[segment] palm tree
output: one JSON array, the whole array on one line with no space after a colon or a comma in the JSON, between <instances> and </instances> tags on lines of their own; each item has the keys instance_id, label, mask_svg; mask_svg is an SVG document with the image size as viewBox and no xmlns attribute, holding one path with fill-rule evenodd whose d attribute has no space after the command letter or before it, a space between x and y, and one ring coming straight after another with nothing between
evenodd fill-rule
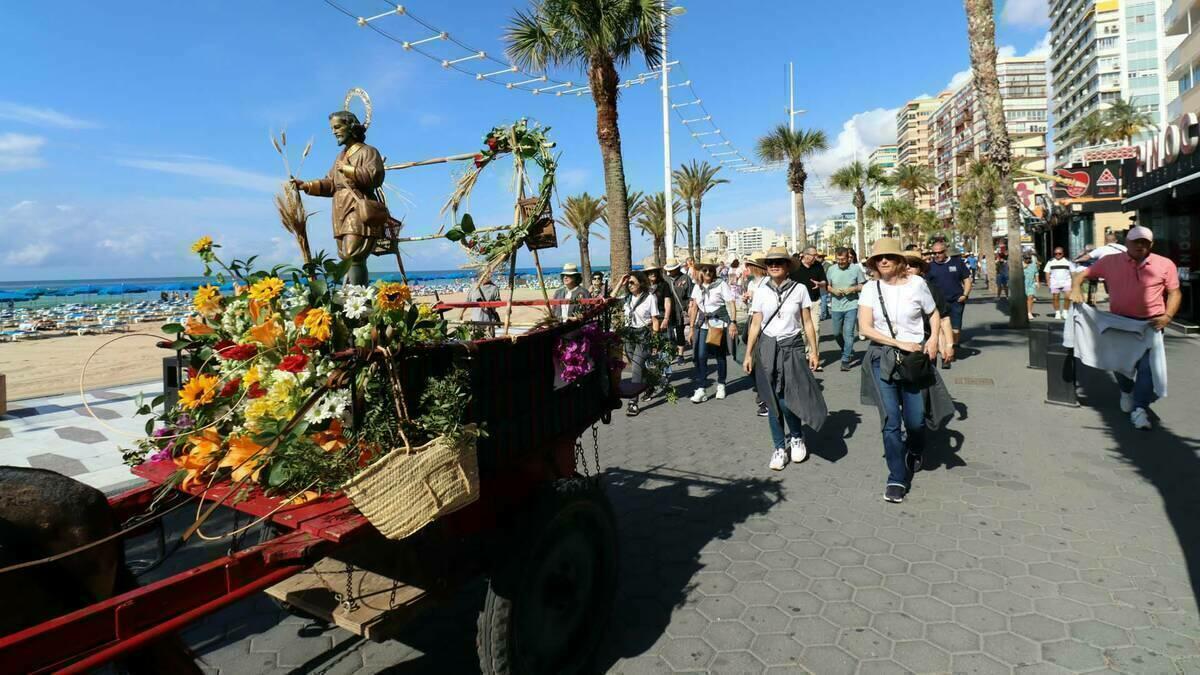
<instances>
[{"instance_id":1,"label":"palm tree","mask_svg":"<svg viewBox=\"0 0 1200 675\"><path fill-rule=\"evenodd\" d=\"M1009 326L1015 328L1028 328L1024 284L1018 282L1023 276L1021 249L1021 219L1019 201L1012 178L1012 157L1010 140L1007 129L996 66L994 0L964 0L973 79L984 118L988 147L987 156L996 170L1001 195L1007 208L1007 236L1009 256L1009 278L1015 281L1009 285Z\"/></svg>"},{"instance_id":2,"label":"palm tree","mask_svg":"<svg viewBox=\"0 0 1200 675\"><path fill-rule=\"evenodd\" d=\"M923 165L902 164L896 167L896 171L889 179L891 183L906 193L909 200L915 204L917 197L928 192L936 183L936 178L931 168Z\"/></svg>"},{"instance_id":3,"label":"palm tree","mask_svg":"<svg viewBox=\"0 0 1200 675\"><path fill-rule=\"evenodd\" d=\"M578 241L580 254L580 263L584 280L591 278L591 269L589 243L590 229L602 216L604 212L604 199L592 197L589 193L585 192L579 195L570 196L564 201L563 216L558 222L568 228Z\"/></svg>"},{"instance_id":4,"label":"palm tree","mask_svg":"<svg viewBox=\"0 0 1200 675\"><path fill-rule=\"evenodd\" d=\"M653 254L656 265L661 266L665 264L666 254L665 242L668 235L666 231L666 200L663 192L658 192L643 200L637 214L636 226L651 238L653 243ZM672 199L672 214L677 213L681 208L680 202ZM675 232L682 228L676 221Z\"/></svg>"},{"instance_id":5,"label":"palm tree","mask_svg":"<svg viewBox=\"0 0 1200 675\"><path fill-rule=\"evenodd\" d=\"M1137 108L1127 101L1123 100L1116 100L1104 113L1109 137L1124 140L1126 145L1132 145L1132 138L1146 130L1158 128L1153 116Z\"/></svg>"},{"instance_id":6,"label":"palm tree","mask_svg":"<svg viewBox=\"0 0 1200 675\"><path fill-rule=\"evenodd\" d=\"M1067 137L1069 141L1084 145L1097 145L1109 139L1111 133L1111 129L1108 123L1104 118L1100 111L1093 111L1075 122L1070 128Z\"/></svg>"},{"instance_id":7,"label":"palm tree","mask_svg":"<svg viewBox=\"0 0 1200 675\"><path fill-rule=\"evenodd\" d=\"M529 12L518 11L511 20L505 35L507 55L513 64L527 71L541 73L551 66L572 66L585 71L596 111L596 131L604 167L607 209L609 213L611 274L618 278L631 270L632 255L617 105L619 78L616 66L625 64L639 52L651 70L659 65L662 52L660 17L663 10L662 0L537 0Z\"/></svg>"},{"instance_id":8,"label":"palm tree","mask_svg":"<svg viewBox=\"0 0 1200 675\"><path fill-rule=\"evenodd\" d=\"M691 223L691 209L694 209L694 241L698 244L702 241L701 232L701 214L703 197L712 189L718 185L728 183L727 179L715 178L721 167L714 167L706 161L702 162L693 160L676 172L683 177L682 184L686 184L691 203L689 210L689 223ZM693 239L689 232L689 242Z\"/></svg>"},{"instance_id":9,"label":"palm tree","mask_svg":"<svg viewBox=\"0 0 1200 675\"><path fill-rule=\"evenodd\" d=\"M826 134L820 130L790 130L787 124L781 124L768 134L758 139L756 150L758 155L762 160L770 162L788 162L787 182L792 193L792 205L797 231L793 232L793 244L799 251L807 247L806 218L804 208L804 188L807 177L803 161L814 153L827 149L828 145Z\"/></svg>"},{"instance_id":10,"label":"palm tree","mask_svg":"<svg viewBox=\"0 0 1200 675\"><path fill-rule=\"evenodd\" d=\"M956 215L960 232L967 236L974 236L978 242L977 248L979 253L989 261L995 261L993 234L995 215L994 209L1000 206L1000 190L1001 186L996 168L986 159L971 160L966 169L965 178L959 202L959 209Z\"/></svg>"},{"instance_id":11,"label":"palm tree","mask_svg":"<svg viewBox=\"0 0 1200 675\"><path fill-rule=\"evenodd\" d=\"M686 233L688 245L688 255L694 259L698 257L697 249L700 241L693 230L695 207L694 195L696 190L696 183L690 173L689 167L685 166L673 171L674 195L681 200L687 216L686 227Z\"/></svg>"},{"instance_id":12,"label":"palm tree","mask_svg":"<svg viewBox=\"0 0 1200 675\"><path fill-rule=\"evenodd\" d=\"M887 178L882 167L871 164L865 164L856 160L833 173L830 177L830 183L834 188L853 193L852 202L856 210L857 222L857 248L860 259L865 259L867 254L865 244L864 221L864 207L866 202L865 191L883 185Z\"/></svg>"},{"instance_id":13,"label":"palm tree","mask_svg":"<svg viewBox=\"0 0 1200 675\"><path fill-rule=\"evenodd\" d=\"M878 208L873 206L867 208L867 215L874 219L880 220L883 224L883 237L894 237L896 226L909 220L916 209L908 200L897 198L889 198L882 201Z\"/></svg>"},{"instance_id":14,"label":"palm tree","mask_svg":"<svg viewBox=\"0 0 1200 675\"><path fill-rule=\"evenodd\" d=\"M632 223L633 219L641 210L645 197L643 192L634 190L627 187L624 200L626 207L624 214L626 222ZM601 218L611 231L612 225L612 221L611 216L612 212L612 208L607 208L601 213Z\"/></svg>"}]
</instances>

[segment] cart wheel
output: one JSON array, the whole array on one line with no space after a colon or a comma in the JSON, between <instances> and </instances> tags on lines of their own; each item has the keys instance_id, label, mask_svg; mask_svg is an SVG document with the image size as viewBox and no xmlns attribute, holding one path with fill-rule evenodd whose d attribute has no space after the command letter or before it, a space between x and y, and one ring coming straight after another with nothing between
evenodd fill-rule
<instances>
[{"instance_id":1,"label":"cart wheel","mask_svg":"<svg viewBox=\"0 0 1200 675\"><path fill-rule=\"evenodd\" d=\"M528 522L520 529L527 534L512 542L514 553L491 579L485 604L478 620L477 648L484 675L532 675L586 672L606 629L613 604L617 581L617 543L615 521L607 498L593 481L577 477L555 481L534 515L537 527Z\"/></svg>"}]
</instances>

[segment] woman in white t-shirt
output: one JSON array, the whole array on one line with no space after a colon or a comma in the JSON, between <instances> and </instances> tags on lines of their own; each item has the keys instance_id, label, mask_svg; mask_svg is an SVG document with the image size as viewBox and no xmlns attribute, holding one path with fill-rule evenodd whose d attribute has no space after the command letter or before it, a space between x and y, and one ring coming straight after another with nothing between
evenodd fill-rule
<instances>
[{"instance_id":1,"label":"woman in white t-shirt","mask_svg":"<svg viewBox=\"0 0 1200 675\"><path fill-rule=\"evenodd\" d=\"M645 275L641 272L634 272L621 278L616 291L616 297L624 296L623 309L626 326L643 333L658 332L665 325L665 321L660 322L660 314L655 296L648 284ZM651 357L649 348L645 341L628 341L625 346L626 356L631 366L631 382L636 385L643 384L647 360ZM626 412L627 416L635 416L640 413L636 393L629 403Z\"/></svg>"},{"instance_id":2,"label":"woman in white t-shirt","mask_svg":"<svg viewBox=\"0 0 1200 675\"><path fill-rule=\"evenodd\" d=\"M760 400L767 409L774 449L769 465L772 470L782 470L790 457L793 463L803 462L808 454L803 435L803 423L819 431L827 414L824 398L812 372L818 360L815 350L806 357L805 340L815 344L816 332L811 312L812 302L808 289L788 278L795 261L783 247L769 249L761 262L767 269L769 280L755 289L750 305L751 320L748 330L747 352L743 365L746 372L753 375ZM790 436L785 436L785 424Z\"/></svg>"},{"instance_id":3,"label":"woman in white t-shirt","mask_svg":"<svg viewBox=\"0 0 1200 675\"><path fill-rule=\"evenodd\" d=\"M866 283L859 296L859 331L872 342L864 358L864 381L880 409L883 420L883 444L889 473L884 496L886 501L897 503L902 501L911 484L914 466L924 449L925 409L923 388L900 381L893 373L899 354L924 350L932 361L937 358L939 331L932 331L929 341L925 340L924 320L927 316L932 326L940 325L940 315L925 280L918 276L907 274L907 262L897 239L883 238L876 242L866 266L876 272L877 280ZM906 430L901 434L901 423Z\"/></svg>"},{"instance_id":4,"label":"woman in white t-shirt","mask_svg":"<svg viewBox=\"0 0 1200 675\"><path fill-rule=\"evenodd\" d=\"M694 403L702 403L708 399L706 392L708 372L707 358L712 355L716 359L717 381L715 397L724 400L727 369L728 339L737 337L737 317L736 298L728 284L717 277L715 264L702 262L699 266L700 281L693 288L689 310L688 329L693 346L693 354L696 376L696 388L690 400ZM719 343L714 345L707 342L710 331L715 335L719 333Z\"/></svg>"}]
</instances>

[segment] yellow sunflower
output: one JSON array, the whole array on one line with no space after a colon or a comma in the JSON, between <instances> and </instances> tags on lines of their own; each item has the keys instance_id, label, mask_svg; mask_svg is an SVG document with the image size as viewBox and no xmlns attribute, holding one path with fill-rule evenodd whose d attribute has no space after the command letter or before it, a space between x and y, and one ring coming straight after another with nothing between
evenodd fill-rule
<instances>
[{"instance_id":1,"label":"yellow sunflower","mask_svg":"<svg viewBox=\"0 0 1200 675\"><path fill-rule=\"evenodd\" d=\"M267 277L253 284L249 290L249 296L253 299L262 302L267 302L277 297L284 290L284 282L280 279L276 277Z\"/></svg>"},{"instance_id":2,"label":"yellow sunflower","mask_svg":"<svg viewBox=\"0 0 1200 675\"><path fill-rule=\"evenodd\" d=\"M213 239L209 236L205 235L196 240L191 246L191 250L193 253L200 254L211 252L213 245Z\"/></svg>"},{"instance_id":3,"label":"yellow sunflower","mask_svg":"<svg viewBox=\"0 0 1200 675\"><path fill-rule=\"evenodd\" d=\"M321 308L312 308L306 312L303 323L306 333L313 338L322 342L326 340L330 337L331 331L332 317L327 311Z\"/></svg>"},{"instance_id":4,"label":"yellow sunflower","mask_svg":"<svg viewBox=\"0 0 1200 675\"><path fill-rule=\"evenodd\" d=\"M193 305L195 310L202 314L210 316L219 312L221 308L221 295L218 287L210 285L206 285L198 288L193 299Z\"/></svg>"},{"instance_id":5,"label":"yellow sunflower","mask_svg":"<svg viewBox=\"0 0 1200 675\"><path fill-rule=\"evenodd\" d=\"M385 311L398 309L402 309L405 303L411 300L412 295L411 290L406 284L395 282L383 282L378 285L378 290L375 301L378 308Z\"/></svg>"},{"instance_id":6,"label":"yellow sunflower","mask_svg":"<svg viewBox=\"0 0 1200 675\"><path fill-rule=\"evenodd\" d=\"M179 403L188 409L194 409L211 402L217 394L219 378L214 375L200 374L188 381L179 392Z\"/></svg>"}]
</instances>

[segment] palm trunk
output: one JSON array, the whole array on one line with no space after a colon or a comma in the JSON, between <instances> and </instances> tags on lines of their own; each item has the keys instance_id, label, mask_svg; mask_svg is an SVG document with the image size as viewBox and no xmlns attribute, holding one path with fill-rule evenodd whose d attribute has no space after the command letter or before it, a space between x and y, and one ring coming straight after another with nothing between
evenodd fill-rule
<instances>
[{"instance_id":1,"label":"palm trunk","mask_svg":"<svg viewBox=\"0 0 1200 675\"><path fill-rule=\"evenodd\" d=\"M1021 221L1018 197L1011 179L1012 163L1010 139L1008 135L996 69L995 29L993 0L964 0L973 76L984 118L989 147L988 154L998 172L1001 194L1007 207L1009 268L1009 326L1015 328L1028 328L1028 321L1024 288L1021 249Z\"/></svg>"},{"instance_id":2,"label":"palm trunk","mask_svg":"<svg viewBox=\"0 0 1200 675\"><path fill-rule=\"evenodd\" d=\"M696 254L695 247L695 241L693 229L693 212L692 205L690 200L686 200L687 218L687 230L688 252L689 257L695 258Z\"/></svg>"},{"instance_id":3,"label":"palm trunk","mask_svg":"<svg viewBox=\"0 0 1200 675\"><path fill-rule=\"evenodd\" d=\"M580 262L582 273L582 278L590 283L591 275L591 268L588 231L577 234L580 256Z\"/></svg>"},{"instance_id":4,"label":"palm trunk","mask_svg":"<svg viewBox=\"0 0 1200 675\"><path fill-rule=\"evenodd\" d=\"M802 252L808 245L804 204L804 198L803 189L792 192L792 208L795 215L797 226L796 241L792 243L796 246L798 252Z\"/></svg>"},{"instance_id":5,"label":"palm trunk","mask_svg":"<svg viewBox=\"0 0 1200 675\"><path fill-rule=\"evenodd\" d=\"M694 204L695 214L695 225L697 244L699 249L701 240L700 236L701 232L701 214L702 200L698 197L697 197Z\"/></svg>"},{"instance_id":6,"label":"palm trunk","mask_svg":"<svg viewBox=\"0 0 1200 675\"><path fill-rule=\"evenodd\" d=\"M610 235L610 277L618 279L631 271L632 257L627 196L618 123L617 96L618 75L610 58L593 58L589 64L588 77L597 115L596 131L603 161L606 192L606 205Z\"/></svg>"},{"instance_id":7,"label":"palm trunk","mask_svg":"<svg viewBox=\"0 0 1200 675\"><path fill-rule=\"evenodd\" d=\"M854 204L856 211L856 222L857 228L856 239L858 258L864 261L866 257L865 238L865 222L864 218L865 196L862 189L860 188L855 191Z\"/></svg>"},{"instance_id":8,"label":"palm trunk","mask_svg":"<svg viewBox=\"0 0 1200 675\"><path fill-rule=\"evenodd\" d=\"M665 264L666 253L665 236L661 237L656 236L654 239L654 259L656 266L661 267Z\"/></svg>"}]
</instances>

